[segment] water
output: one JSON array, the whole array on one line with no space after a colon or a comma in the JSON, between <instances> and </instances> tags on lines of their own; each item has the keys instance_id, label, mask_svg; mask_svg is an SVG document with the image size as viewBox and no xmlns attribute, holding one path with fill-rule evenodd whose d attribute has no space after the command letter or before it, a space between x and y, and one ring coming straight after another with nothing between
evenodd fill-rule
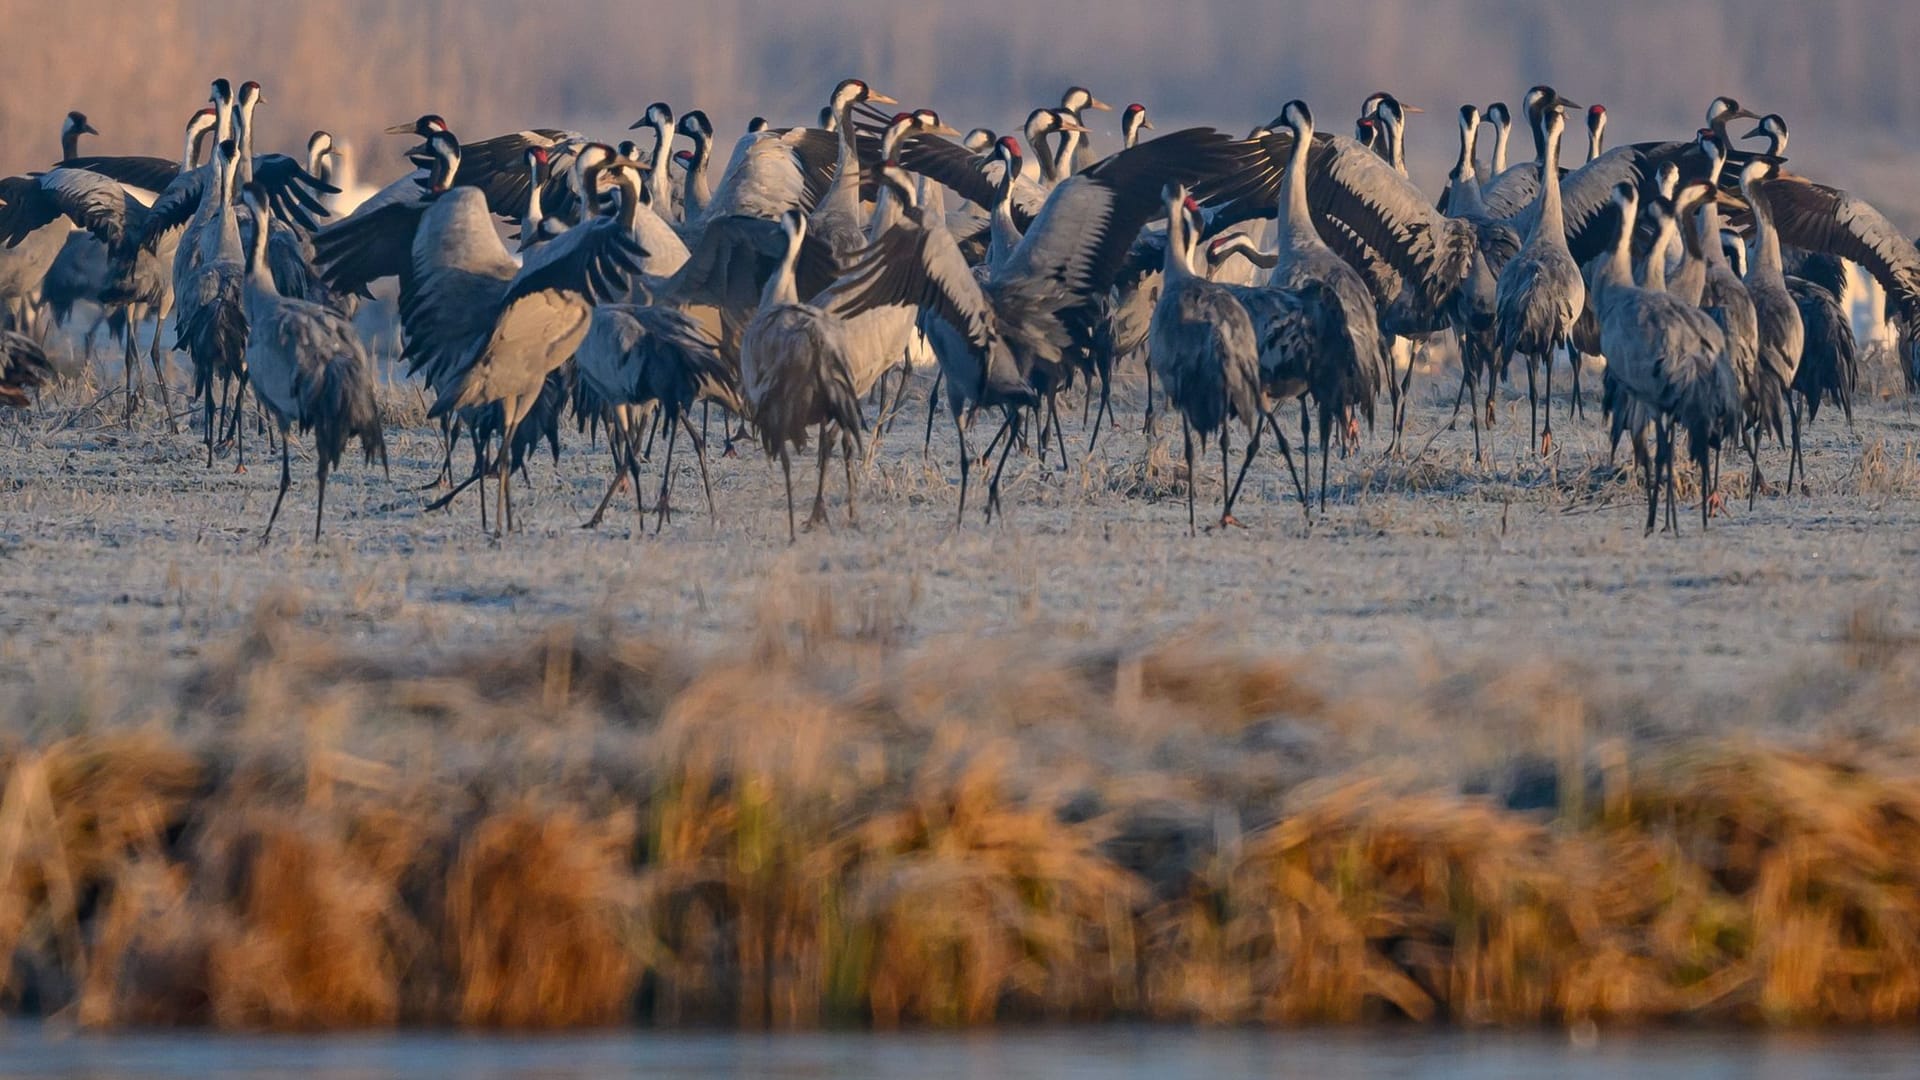
<instances>
[{"instance_id":1,"label":"water","mask_svg":"<svg viewBox=\"0 0 1920 1080\"><path fill-rule=\"evenodd\" d=\"M1569 1079L1679 1077L1694 1080L1811 1080L1823 1077L1908 1077L1920 1075L1920 1035L1786 1035L1727 1032L1604 1036L1588 1047L1551 1034L1440 1034L1386 1030L1351 1032L1184 1031L1112 1028L966 1034L823 1034L775 1035L637 1033L541 1038L414 1034L332 1037L239 1037L198 1034L78 1035L30 1025L0 1026L0 1075L117 1078L312 1076L347 1080L365 1077L560 1078L630 1075L659 1080L718 1077L767 1077L795 1080L913 1077L995 1080L1128 1077L1205 1080L1244 1076L1345 1080L1349 1078L1556 1078Z\"/></svg>"}]
</instances>

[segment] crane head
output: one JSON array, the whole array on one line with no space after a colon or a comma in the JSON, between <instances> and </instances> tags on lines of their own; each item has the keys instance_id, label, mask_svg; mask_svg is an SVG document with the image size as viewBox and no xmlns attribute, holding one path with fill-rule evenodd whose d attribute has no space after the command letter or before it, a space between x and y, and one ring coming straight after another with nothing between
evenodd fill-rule
<instances>
[{"instance_id":1,"label":"crane head","mask_svg":"<svg viewBox=\"0 0 1920 1080\"><path fill-rule=\"evenodd\" d=\"M1062 96L1061 108L1076 115L1087 109L1098 111L1112 111L1112 106L1094 97L1088 89L1082 86L1072 86Z\"/></svg>"},{"instance_id":2,"label":"crane head","mask_svg":"<svg viewBox=\"0 0 1920 1080\"><path fill-rule=\"evenodd\" d=\"M1311 109L1303 100L1294 99L1284 106L1280 116L1280 124L1293 130L1297 136L1310 136L1314 123Z\"/></svg>"},{"instance_id":3,"label":"crane head","mask_svg":"<svg viewBox=\"0 0 1920 1080\"><path fill-rule=\"evenodd\" d=\"M450 130L446 121L437 114L424 114L412 123L395 124L383 130L390 135L415 135L428 140L435 132L446 132Z\"/></svg>"},{"instance_id":4,"label":"crane head","mask_svg":"<svg viewBox=\"0 0 1920 1080\"><path fill-rule=\"evenodd\" d=\"M1753 130L1742 136L1743 139L1767 137L1783 144L1788 137L1787 121L1779 114L1769 114L1762 118Z\"/></svg>"},{"instance_id":5,"label":"crane head","mask_svg":"<svg viewBox=\"0 0 1920 1080\"><path fill-rule=\"evenodd\" d=\"M676 131L697 141L709 139L713 136L713 127L704 111L697 109L689 111L681 116Z\"/></svg>"},{"instance_id":6,"label":"crane head","mask_svg":"<svg viewBox=\"0 0 1920 1080\"><path fill-rule=\"evenodd\" d=\"M674 115L670 106L663 102L655 102L648 107L643 117L630 125L629 130L635 130L645 127L654 127L664 136L673 129Z\"/></svg>"},{"instance_id":7,"label":"crane head","mask_svg":"<svg viewBox=\"0 0 1920 1080\"><path fill-rule=\"evenodd\" d=\"M1743 107L1736 99L1724 95L1715 98L1708 106L1707 114L1707 126L1722 127L1735 119L1760 119L1759 115Z\"/></svg>"},{"instance_id":8,"label":"crane head","mask_svg":"<svg viewBox=\"0 0 1920 1080\"><path fill-rule=\"evenodd\" d=\"M751 135L761 133L769 129L769 123L764 116L754 116L750 120L747 126L747 133Z\"/></svg>"},{"instance_id":9,"label":"crane head","mask_svg":"<svg viewBox=\"0 0 1920 1080\"><path fill-rule=\"evenodd\" d=\"M233 99L233 93L230 81L223 77L212 80L209 102L216 105L225 105L231 103Z\"/></svg>"},{"instance_id":10,"label":"crane head","mask_svg":"<svg viewBox=\"0 0 1920 1080\"><path fill-rule=\"evenodd\" d=\"M960 132L942 121L936 111L928 108L920 108L912 114L916 127L921 131L928 134L950 137L958 137Z\"/></svg>"},{"instance_id":11,"label":"crane head","mask_svg":"<svg viewBox=\"0 0 1920 1080\"><path fill-rule=\"evenodd\" d=\"M1484 115L1487 122L1499 127L1508 127L1511 123L1511 116L1509 108L1504 102L1494 102L1487 107Z\"/></svg>"},{"instance_id":12,"label":"crane head","mask_svg":"<svg viewBox=\"0 0 1920 1080\"><path fill-rule=\"evenodd\" d=\"M66 133L75 135L80 134L98 135L99 133L90 123L86 115L78 110L68 113L64 125Z\"/></svg>"}]
</instances>

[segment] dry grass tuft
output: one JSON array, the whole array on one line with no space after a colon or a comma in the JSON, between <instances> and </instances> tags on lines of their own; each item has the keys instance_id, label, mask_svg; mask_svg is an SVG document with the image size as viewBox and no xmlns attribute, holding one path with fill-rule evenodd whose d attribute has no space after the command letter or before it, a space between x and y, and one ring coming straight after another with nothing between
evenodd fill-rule
<instances>
[{"instance_id":1,"label":"dry grass tuft","mask_svg":"<svg viewBox=\"0 0 1920 1080\"><path fill-rule=\"evenodd\" d=\"M456 985L454 1012L459 1024L487 1028L569 1028L610 1024L626 1017L638 975L637 959L626 940L635 891L629 861L634 822L625 816L599 822L583 822L571 811L546 811L524 805L484 818L465 839L448 873L445 930Z\"/></svg>"},{"instance_id":2,"label":"dry grass tuft","mask_svg":"<svg viewBox=\"0 0 1920 1080\"><path fill-rule=\"evenodd\" d=\"M0 1007L23 1016L64 1013L89 1026L184 1025L296 1031L423 1024L540 1030L649 1022L791 1028L1121 1019L1286 1024L1392 1019L1468 1025L1701 1019L1766 1024L1913 1022L1920 1008L1920 744L1891 718L1911 700L1910 636L1886 609L1861 607L1839 636L1844 678L1788 677L1734 706L1806 735L1773 741L1638 735L1635 716L1728 706L1600 695L1606 679L1564 662L1402 660L1391 680L1362 691L1313 660L1236 652L1204 633L1116 649L1019 636L903 648L886 632L912 597L880 588L853 599L769 589L760 625L734 648L699 654L598 629L558 626L518 647L453 657L363 656L336 646L288 600L265 605L250 630L165 689L170 727L152 727L150 701L78 711L58 687L35 687L0 765L0 945L10 959ZM1682 715L1662 731L1714 730Z\"/></svg>"}]
</instances>

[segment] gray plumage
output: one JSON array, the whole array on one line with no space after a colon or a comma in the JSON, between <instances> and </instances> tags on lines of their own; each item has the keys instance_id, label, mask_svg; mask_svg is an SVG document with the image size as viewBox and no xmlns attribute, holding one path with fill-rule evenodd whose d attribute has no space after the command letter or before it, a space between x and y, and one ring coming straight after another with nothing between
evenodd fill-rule
<instances>
[{"instance_id":1,"label":"gray plumage","mask_svg":"<svg viewBox=\"0 0 1920 1080\"><path fill-rule=\"evenodd\" d=\"M1198 482L1193 438L1197 432L1202 446L1217 432L1221 440L1223 508L1220 525L1234 524L1232 509L1239 485L1228 486L1228 421L1237 419L1246 426L1249 440L1247 464L1257 450L1266 413L1261 398L1258 340L1246 309L1226 286L1214 283L1196 273L1193 263L1198 237L1188 213L1186 188L1175 186L1168 195L1169 233L1162 291L1154 311L1148 339L1148 361L1160 375L1170 404L1181 414L1186 469L1190 536L1196 532L1194 497Z\"/></svg>"},{"instance_id":2,"label":"gray plumage","mask_svg":"<svg viewBox=\"0 0 1920 1080\"><path fill-rule=\"evenodd\" d=\"M1634 187L1622 184L1614 197L1621 225L1615 251L1596 279L1596 308L1601 328L1601 343L1619 392L1653 413L1658 441L1656 456L1645 464L1649 502L1647 528L1650 533L1656 520L1661 476L1667 477L1669 522L1677 527L1672 498L1672 451L1675 426L1686 429L1690 452L1700 472L1703 528L1709 511L1711 457L1726 437L1738 431L1742 420L1738 380L1725 355L1725 337L1719 325L1703 311L1664 293L1634 286L1631 267L1631 244L1638 199Z\"/></svg>"},{"instance_id":3,"label":"gray plumage","mask_svg":"<svg viewBox=\"0 0 1920 1080\"><path fill-rule=\"evenodd\" d=\"M1530 117L1546 150L1539 163L1541 180L1532 227L1524 246L1499 272L1497 295L1498 368L1503 374L1516 353L1526 357L1531 417L1530 444L1546 454L1551 448L1552 352L1567 342L1586 300L1586 288L1579 267L1568 249L1559 184L1547 180L1558 176L1559 147L1564 127L1564 105L1549 89L1542 105ZM1539 366L1546 366L1546 413L1544 431L1539 422L1535 377Z\"/></svg>"},{"instance_id":4,"label":"gray plumage","mask_svg":"<svg viewBox=\"0 0 1920 1080\"><path fill-rule=\"evenodd\" d=\"M371 367L354 327L331 308L275 293L267 260L265 235L257 235L249 256L245 293L248 324L249 379L257 397L276 421L281 433L282 463L281 485L261 541L268 538L290 484L289 432L294 428L312 436L318 483L314 538L318 541L323 521L327 473L337 468L349 441L356 438L369 465L377 456L385 470L386 452L378 408L374 397ZM260 187L249 184L244 195L257 214L266 213L266 196Z\"/></svg>"},{"instance_id":5,"label":"gray plumage","mask_svg":"<svg viewBox=\"0 0 1920 1080\"><path fill-rule=\"evenodd\" d=\"M741 349L742 387L748 409L766 454L780 459L787 496L790 541L797 539L793 511L790 448L805 449L808 427L819 427L819 482L809 524L827 522L824 493L826 468L837 435L846 464L849 522L854 520L853 458L859 447L864 423L853 379L844 327L839 319L812 305L800 302L794 282L794 267L807 231L806 219L792 210L781 218L788 250L767 286L757 313L744 330Z\"/></svg>"},{"instance_id":6,"label":"gray plumage","mask_svg":"<svg viewBox=\"0 0 1920 1080\"><path fill-rule=\"evenodd\" d=\"M657 506L660 527L667 521L673 452L679 429L685 426L695 446L704 482L706 475L705 449L686 420L688 411L696 400L715 401L734 413L746 412L734 372L721 357L720 343L689 315L667 307L603 303L594 309L588 333L573 357L579 384L591 391L608 413L618 452L615 459L632 479L638 503L641 418L656 409L667 431L667 454ZM711 512L711 488L707 492Z\"/></svg>"},{"instance_id":7,"label":"gray plumage","mask_svg":"<svg viewBox=\"0 0 1920 1080\"><path fill-rule=\"evenodd\" d=\"M1786 425L1788 395L1797 373L1804 344L1804 329L1798 305L1786 286L1779 233L1774 224L1769 190L1759 184L1774 168L1761 160L1749 163L1741 173L1741 187L1752 208L1754 219L1753 252L1745 282L1755 310L1758 332L1755 386L1748 396L1748 423L1759 433L1771 433L1778 443L1789 445L1791 474L1799 458L1799 431L1796 423L1789 443Z\"/></svg>"},{"instance_id":8,"label":"gray plumage","mask_svg":"<svg viewBox=\"0 0 1920 1080\"><path fill-rule=\"evenodd\" d=\"M1314 143L1312 115L1303 101L1287 104L1281 118L1291 130L1290 157L1282 183L1277 214L1278 260L1269 284L1284 290L1317 298L1312 316L1319 340L1307 380L1319 414L1322 463L1320 502L1325 507L1332 425L1336 417L1346 420L1357 411L1371 425L1387 358L1372 295L1361 275L1332 251L1317 230L1308 210L1308 154ZM1361 151L1367 159L1379 163L1370 151ZM1308 437L1303 408L1303 444ZM1308 286L1318 284L1319 290L1308 295Z\"/></svg>"}]
</instances>

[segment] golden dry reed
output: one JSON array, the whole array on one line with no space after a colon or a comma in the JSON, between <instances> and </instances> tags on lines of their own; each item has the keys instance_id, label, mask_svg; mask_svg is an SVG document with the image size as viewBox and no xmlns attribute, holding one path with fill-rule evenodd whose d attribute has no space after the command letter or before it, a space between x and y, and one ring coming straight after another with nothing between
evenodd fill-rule
<instances>
[{"instance_id":1,"label":"golden dry reed","mask_svg":"<svg viewBox=\"0 0 1920 1080\"><path fill-rule=\"evenodd\" d=\"M304 620L297 601L269 603L247 633L180 676L49 674L12 689L0 770L0 1008L94 1027L196 1025L225 1029L332 1030L423 1024L515 1029L717 1024L770 1029L1128 1019L1216 1024L1404 1021L1471 1026L1688 1020L1774 1024L1912 1023L1920 1008L1920 778L1903 704L1914 699L1915 645L1881 612L1843 622L1839 649L1739 702L1616 693L1576 666L1394 661L1397 689L1355 690L1323 663L1255 657L1206 636L1111 648L976 638L904 646L888 640L885 596L837 602L813 594L770 598L757 630L733 650L667 647L595 627L563 627L518 647L454 657L355 654Z\"/></svg>"}]
</instances>

